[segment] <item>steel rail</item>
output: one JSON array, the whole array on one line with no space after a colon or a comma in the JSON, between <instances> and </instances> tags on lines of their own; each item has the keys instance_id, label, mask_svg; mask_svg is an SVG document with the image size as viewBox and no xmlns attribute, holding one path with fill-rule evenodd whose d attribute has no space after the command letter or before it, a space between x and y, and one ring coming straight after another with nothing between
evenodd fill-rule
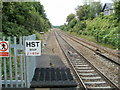
<instances>
[{"instance_id":1,"label":"steel rail","mask_svg":"<svg viewBox=\"0 0 120 90\"><path fill-rule=\"evenodd\" d=\"M57 34L74 50L75 50L79 55L82 56L89 64L93 68L94 68L94 69L103 79L109 83L109 85L115 88L115 90L120 89L115 84L112 83L112 81L106 77L103 73L101 73L96 67L92 65L85 57L80 54L77 50L74 49L74 47L69 44L62 36L60 36L60 34L58 34L56 31ZM75 70L74 65L71 62L67 54L65 53L64 49L62 47L60 44L57 38L57 36L56 36L57 41L58 41L59 45L63 52L69 62L71 64L72 68L74 68L75 72L77 73L77 71ZM77 77L80 78L80 81L82 81L82 83L83 83L82 79L80 78L80 76L77 74L78 75ZM85 86L85 84L82 85ZM85 89L86 89L86 86ZM56 35L56 34L55 34Z\"/></svg>"},{"instance_id":2,"label":"steel rail","mask_svg":"<svg viewBox=\"0 0 120 90\"><path fill-rule=\"evenodd\" d=\"M81 44L83 46L91 50L91 51L95 52L98 55L116 64L115 64L120 66L120 62L119 61L116 61L106 56L100 52L98 52L95 50L87 46L87 45L85 45L79 42L79 41L82 41L82 42L91 46L97 49L97 48L99 49L99 47L95 46L89 43L85 42L85 41L81 40L76 37L74 37L70 35L67 35L65 34L65 36L78 43ZM113 55L119 59L120 59L119 57L119 55L117 55L100 48L100 51L102 50L103 51L109 54L111 53ZM77 39L77 40L74 40ZM79 41L76 41L79 40ZM74 39L73 39L74 38Z\"/></svg>"},{"instance_id":3,"label":"steel rail","mask_svg":"<svg viewBox=\"0 0 120 90\"><path fill-rule=\"evenodd\" d=\"M116 54L107 50L104 49L94 45L88 42L82 40L75 36L73 36L69 34L66 34L74 38L76 38L76 39L81 41L87 44L96 48L99 48L101 50L114 56L120 58L120 55L118 54Z\"/></svg>"},{"instance_id":4,"label":"steel rail","mask_svg":"<svg viewBox=\"0 0 120 90\"><path fill-rule=\"evenodd\" d=\"M82 80L80 77L77 72L64 50L60 44L60 43L57 37L56 34L55 34L56 39L59 45L59 46L61 49L66 59L67 59L68 62L69 63L70 67L75 75L75 77L77 78L77 81L78 81L79 85L80 88L84 90L87 90L87 88ZM55 33L55 32L54 32ZM81 86L82 86L82 87Z\"/></svg>"}]
</instances>

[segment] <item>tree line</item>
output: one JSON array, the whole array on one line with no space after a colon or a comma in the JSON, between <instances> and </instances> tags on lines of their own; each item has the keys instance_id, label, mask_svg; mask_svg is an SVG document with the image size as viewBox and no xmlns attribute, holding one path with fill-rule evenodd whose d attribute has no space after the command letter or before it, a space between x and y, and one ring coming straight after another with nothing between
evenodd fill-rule
<instances>
[{"instance_id":1,"label":"tree line","mask_svg":"<svg viewBox=\"0 0 120 90\"><path fill-rule=\"evenodd\" d=\"M93 36L96 41L97 42L106 44L111 45L116 49L119 49L120 51L120 1L118 0L119 1L114 1L114 11L116 12L110 15L104 15L102 11L102 4L99 2L92 2L89 4L85 4L82 6L78 6L76 9L76 14L74 14L72 13L67 16L66 21L68 23L63 24L65 25L60 26L61 29L69 32L73 32L79 34L77 35Z\"/></svg>"},{"instance_id":2,"label":"tree line","mask_svg":"<svg viewBox=\"0 0 120 90\"><path fill-rule=\"evenodd\" d=\"M39 32L44 31L44 32L48 31L49 28L51 28L51 24L45 13L45 11L43 5L42 6L40 2L3 2L2 15L2 29L3 35L8 36L14 36L18 37L21 36L30 35L36 32Z\"/></svg>"}]
</instances>

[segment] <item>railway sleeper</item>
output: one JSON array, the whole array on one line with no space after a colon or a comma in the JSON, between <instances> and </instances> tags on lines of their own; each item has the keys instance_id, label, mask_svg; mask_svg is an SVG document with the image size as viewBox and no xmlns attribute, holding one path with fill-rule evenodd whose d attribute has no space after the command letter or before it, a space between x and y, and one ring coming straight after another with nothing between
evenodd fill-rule
<instances>
[{"instance_id":1,"label":"railway sleeper","mask_svg":"<svg viewBox=\"0 0 120 90\"><path fill-rule=\"evenodd\" d=\"M104 81L88 81L83 83L88 84L96 84L94 85L101 84L108 84Z\"/></svg>"},{"instance_id":2,"label":"railway sleeper","mask_svg":"<svg viewBox=\"0 0 120 90\"><path fill-rule=\"evenodd\" d=\"M77 58L74 60L78 61L81 59Z\"/></svg>"},{"instance_id":3,"label":"railway sleeper","mask_svg":"<svg viewBox=\"0 0 120 90\"><path fill-rule=\"evenodd\" d=\"M93 69L90 67L83 67L73 66L78 70L84 70Z\"/></svg>"},{"instance_id":4,"label":"railway sleeper","mask_svg":"<svg viewBox=\"0 0 120 90\"><path fill-rule=\"evenodd\" d=\"M89 72L94 72L94 70L78 70L78 72L84 72L82 73Z\"/></svg>"},{"instance_id":5,"label":"railway sleeper","mask_svg":"<svg viewBox=\"0 0 120 90\"><path fill-rule=\"evenodd\" d=\"M76 64L75 66L80 67L88 67L90 65L85 65L81 64L83 65Z\"/></svg>"},{"instance_id":6,"label":"railway sleeper","mask_svg":"<svg viewBox=\"0 0 120 90\"><path fill-rule=\"evenodd\" d=\"M111 86L109 85L108 84L108 83L102 79L102 76L101 79L97 78L99 79L95 79L95 77L100 77L98 73L94 72L78 72L78 74L81 78L86 86L89 87L93 88L96 87L94 88L101 87L101 88L105 87L103 88L107 87L107 88ZM77 63L81 63L81 64L85 65L85 62L83 61L84 59L83 60L78 58L83 58L81 57L75 52L74 53L74 48L72 51L72 48L71 50L69 45L69 48L67 55L68 55L70 60L71 60L71 64L72 62L77 72L79 69L79 71L82 70L87 70L91 69L92 71L93 68L89 66L83 66L85 67L81 66L77 66ZM82 77L85 77L83 78L88 77L94 77L94 79L88 78L90 79L83 80ZM98 49L96 49L96 54L101 54L101 51ZM68 48L67 45L66 47ZM77 61L76 59L77 57ZM87 82L84 82L85 81Z\"/></svg>"},{"instance_id":7,"label":"railway sleeper","mask_svg":"<svg viewBox=\"0 0 120 90\"><path fill-rule=\"evenodd\" d=\"M108 89L108 90L112 88L113 87L107 86L97 86L95 87L88 87L88 90L94 90L98 89L98 90L102 89L103 90Z\"/></svg>"},{"instance_id":8,"label":"railway sleeper","mask_svg":"<svg viewBox=\"0 0 120 90\"><path fill-rule=\"evenodd\" d=\"M76 52L68 51L68 53L70 56L74 56L78 55Z\"/></svg>"},{"instance_id":9,"label":"railway sleeper","mask_svg":"<svg viewBox=\"0 0 120 90\"><path fill-rule=\"evenodd\" d=\"M90 79L94 80L97 79L101 79L101 77L97 76L93 76L95 77L80 77L84 80L89 80L87 79L92 80Z\"/></svg>"},{"instance_id":10,"label":"railway sleeper","mask_svg":"<svg viewBox=\"0 0 120 90\"><path fill-rule=\"evenodd\" d=\"M79 65L77 64L82 65L84 64L80 62L79 62L77 63L73 63L73 65Z\"/></svg>"},{"instance_id":11,"label":"railway sleeper","mask_svg":"<svg viewBox=\"0 0 120 90\"><path fill-rule=\"evenodd\" d=\"M74 63L73 64L79 65L77 64L82 64L82 65L86 63L82 61L77 61L74 60L70 61Z\"/></svg>"},{"instance_id":12,"label":"railway sleeper","mask_svg":"<svg viewBox=\"0 0 120 90\"><path fill-rule=\"evenodd\" d=\"M106 83L101 83L103 84L86 84L87 88L94 88L96 90L95 87L97 88L98 87L102 87L99 89L102 90L100 89L104 87L108 88L106 87L111 88L113 88L111 86ZM104 89L103 88L103 90L104 90ZM109 90L110 89L108 89L108 90Z\"/></svg>"},{"instance_id":13,"label":"railway sleeper","mask_svg":"<svg viewBox=\"0 0 120 90\"><path fill-rule=\"evenodd\" d=\"M95 75L95 76L99 74L95 73L79 73L79 75L84 76L91 76Z\"/></svg>"},{"instance_id":14,"label":"railway sleeper","mask_svg":"<svg viewBox=\"0 0 120 90\"><path fill-rule=\"evenodd\" d=\"M102 79L83 79L84 82L101 82L105 80ZM82 77L81 76L81 78L82 78Z\"/></svg>"}]
</instances>

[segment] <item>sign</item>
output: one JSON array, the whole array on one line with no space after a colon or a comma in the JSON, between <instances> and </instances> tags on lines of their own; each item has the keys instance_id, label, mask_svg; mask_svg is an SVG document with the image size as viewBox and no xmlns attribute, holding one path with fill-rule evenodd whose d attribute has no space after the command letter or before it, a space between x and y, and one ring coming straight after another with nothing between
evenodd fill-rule
<instances>
[{"instance_id":1,"label":"sign","mask_svg":"<svg viewBox=\"0 0 120 90\"><path fill-rule=\"evenodd\" d=\"M26 56L41 56L41 40L26 40L25 43L25 50Z\"/></svg>"},{"instance_id":2,"label":"sign","mask_svg":"<svg viewBox=\"0 0 120 90\"><path fill-rule=\"evenodd\" d=\"M44 34L44 32L40 32L40 34Z\"/></svg>"},{"instance_id":3,"label":"sign","mask_svg":"<svg viewBox=\"0 0 120 90\"><path fill-rule=\"evenodd\" d=\"M9 45L8 41L0 41L0 57L9 57Z\"/></svg>"}]
</instances>

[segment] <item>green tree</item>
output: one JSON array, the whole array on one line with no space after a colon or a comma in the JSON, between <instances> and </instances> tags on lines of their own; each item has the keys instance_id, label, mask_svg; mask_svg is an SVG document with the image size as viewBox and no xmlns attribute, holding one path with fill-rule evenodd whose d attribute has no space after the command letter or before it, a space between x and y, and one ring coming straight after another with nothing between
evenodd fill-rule
<instances>
[{"instance_id":1,"label":"green tree","mask_svg":"<svg viewBox=\"0 0 120 90\"><path fill-rule=\"evenodd\" d=\"M89 13L88 14L90 15L87 15L91 18L93 18L97 16L101 13L102 9L102 6L100 2L91 2L90 5L89 9Z\"/></svg>"},{"instance_id":2,"label":"green tree","mask_svg":"<svg viewBox=\"0 0 120 90\"><path fill-rule=\"evenodd\" d=\"M74 32L81 35L85 35L85 37L91 36L89 37L93 39L93 41L96 40L95 42L101 43L104 44L102 43L109 45L111 47L112 45L112 48L120 50L120 36L119 38L120 34L120 2L119 0L115 0L114 5L115 14L107 15L107 16L102 13L101 12L101 3L99 2L91 2L88 4L86 4L82 6L78 6L76 9L76 14L77 20L75 17L73 20L73 18L69 20L68 18L69 23L65 25L61 26L62 29L70 32ZM85 1L86 3L86 0Z\"/></svg>"},{"instance_id":3,"label":"green tree","mask_svg":"<svg viewBox=\"0 0 120 90\"><path fill-rule=\"evenodd\" d=\"M120 1L113 2L115 3L114 5L115 7L114 6L115 10L115 15L119 22L120 20Z\"/></svg>"},{"instance_id":4,"label":"green tree","mask_svg":"<svg viewBox=\"0 0 120 90\"><path fill-rule=\"evenodd\" d=\"M101 11L102 7L100 2L92 2L88 5L86 4L82 6L78 6L76 9L76 13L79 20L85 20L89 18L93 19L94 17L99 15Z\"/></svg>"},{"instance_id":5,"label":"green tree","mask_svg":"<svg viewBox=\"0 0 120 90\"><path fill-rule=\"evenodd\" d=\"M42 5L38 2L4 2L3 4L3 8L2 13L3 17L2 21L3 31L4 35L9 36L14 36L29 35L34 33L34 30L39 31L37 32L43 31L47 31L51 26L51 25L49 21L46 16L45 11L43 7L43 5Z\"/></svg>"},{"instance_id":6,"label":"green tree","mask_svg":"<svg viewBox=\"0 0 120 90\"><path fill-rule=\"evenodd\" d=\"M75 14L72 13L68 15L66 20L69 24L71 21L71 20L75 18Z\"/></svg>"},{"instance_id":7,"label":"green tree","mask_svg":"<svg viewBox=\"0 0 120 90\"><path fill-rule=\"evenodd\" d=\"M88 18L89 8L88 10L89 6L90 5L85 5L81 6L78 6L76 9L76 14L78 19L80 20L84 20Z\"/></svg>"}]
</instances>

